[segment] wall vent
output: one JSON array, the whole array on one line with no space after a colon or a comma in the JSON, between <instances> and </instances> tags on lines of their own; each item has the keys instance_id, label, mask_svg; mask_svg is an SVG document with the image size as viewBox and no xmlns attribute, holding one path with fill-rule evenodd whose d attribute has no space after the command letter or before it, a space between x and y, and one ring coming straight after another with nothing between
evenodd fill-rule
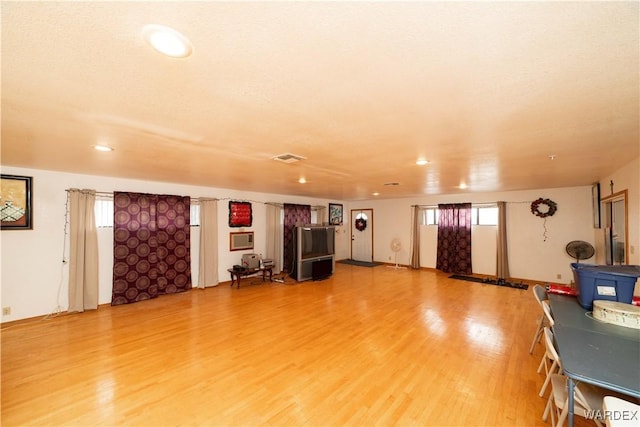
<instances>
[{"instance_id":1,"label":"wall vent","mask_svg":"<svg viewBox=\"0 0 640 427\"><path fill-rule=\"evenodd\" d=\"M291 163L298 162L298 161L306 159L306 158L301 156L289 153L285 153L274 157L271 159L285 163Z\"/></svg>"}]
</instances>

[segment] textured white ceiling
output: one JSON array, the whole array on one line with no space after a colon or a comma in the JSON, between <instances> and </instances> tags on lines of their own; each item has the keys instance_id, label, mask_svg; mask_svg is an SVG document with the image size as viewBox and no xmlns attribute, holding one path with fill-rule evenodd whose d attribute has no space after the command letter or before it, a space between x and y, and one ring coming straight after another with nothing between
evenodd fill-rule
<instances>
[{"instance_id":1,"label":"textured white ceiling","mask_svg":"<svg viewBox=\"0 0 640 427\"><path fill-rule=\"evenodd\" d=\"M640 155L639 2L3 2L2 7L2 164L83 173L346 200L371 198L374 191L382 198L444 193L493 191L589 185ZM166 24L184 33L194 44L194 54L185 60L163 57L146 45L140 33L144 24ZM282 153L293 153L307 159L290 165L270 159ZM109 143L116 151L101 154L91 148L96 143ZM414 165L420 156L431 160L427 166Z\"/></svg>"}]
</instances>

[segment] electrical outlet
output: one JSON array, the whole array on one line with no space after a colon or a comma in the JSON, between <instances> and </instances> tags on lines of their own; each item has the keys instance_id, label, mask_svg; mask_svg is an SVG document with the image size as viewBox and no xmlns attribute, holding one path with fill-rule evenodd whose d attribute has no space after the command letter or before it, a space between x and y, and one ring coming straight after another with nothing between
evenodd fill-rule
<instances>
[{"instance_id":1,"label":"electrical outlet","mask_svg":"<svg viewBox=\"0 0 640 427\"><path fill-rule=\"evenodd\" d=\"M557 279L561 279L562 277L562 275L561 274L557 274L556 278L557 276Z\"/></svg>"},{"instance_id":2,"label":"electrical outlet","mask_svg":"<svg viewBox=\"0 0 640 427\"><path fill-rule=\"evenodd\" d=\"M11 313L11 307L3 307L2 310L2 314L3 316L10 315Z\"/></svg>"}]
</instances>

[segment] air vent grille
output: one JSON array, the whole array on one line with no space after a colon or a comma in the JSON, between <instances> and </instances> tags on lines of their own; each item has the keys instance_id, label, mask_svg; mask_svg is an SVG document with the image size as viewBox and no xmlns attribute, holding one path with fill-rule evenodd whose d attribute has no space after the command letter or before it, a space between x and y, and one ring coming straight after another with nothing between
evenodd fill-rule
<instances>
[{"instance_id":1,"label":"air vent grille","mask_svg":"<svg viewBox=\"0 0 640 427\"><path fill-rule=\"evenodd\" d=\"M301 156L289 153L285 153L280 155L279 155L272 158L274 160L279 161L285 163L291 163L298 162L298 161L306 159L306 158Z\"/></svg>"}]
</instances>

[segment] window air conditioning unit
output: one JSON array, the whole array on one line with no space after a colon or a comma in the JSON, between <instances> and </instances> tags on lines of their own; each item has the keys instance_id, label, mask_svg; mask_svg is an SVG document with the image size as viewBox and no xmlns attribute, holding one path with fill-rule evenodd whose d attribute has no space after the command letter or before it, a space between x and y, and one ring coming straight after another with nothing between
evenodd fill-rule
<instances>
[{"instance_id":1,"label":"window air conditioning unit","mask_svg":"<svg viewBox=\"0 0 640 427\"><path fill-rule=\"evenodd\" d=\"M254 232L231 232L230 235L230 251L234 251L245 250L254 248Z\"/></svg>"}]
</instances>

